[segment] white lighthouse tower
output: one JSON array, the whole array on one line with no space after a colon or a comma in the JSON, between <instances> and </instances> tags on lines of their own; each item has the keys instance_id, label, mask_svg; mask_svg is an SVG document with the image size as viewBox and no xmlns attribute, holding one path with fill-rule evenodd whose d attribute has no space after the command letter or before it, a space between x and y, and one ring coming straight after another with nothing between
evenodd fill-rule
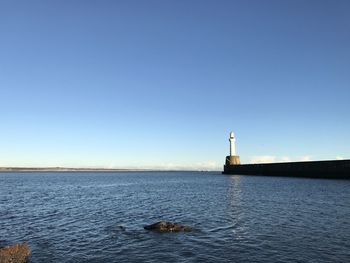
<instances>
[{"instance_id":1,"label":"white lighthouse tower","mask_svg":"<svg viewBox=\"0 0 350 263\"><path fill-rule=\"evenodd\" d=\"M226 165L239 165L240 163L240 157L236 155L236 150L235 143L236 139L234 133L232 132L231 131L229 139L230 143L230 155L226 157Z\"/></svg>"},{"instance_id":2,"label":"white lighthouse tower","mask_svg":"<svg viewBox=\"0 0 350 263\"><path fill-rule=\"evenodd\" d=\"M229 140L230 142L230 156L234 156L236 155L235 146L235 140L236 140L233 131L232 133L231 131Z\"/></svg>"}]
</instances>

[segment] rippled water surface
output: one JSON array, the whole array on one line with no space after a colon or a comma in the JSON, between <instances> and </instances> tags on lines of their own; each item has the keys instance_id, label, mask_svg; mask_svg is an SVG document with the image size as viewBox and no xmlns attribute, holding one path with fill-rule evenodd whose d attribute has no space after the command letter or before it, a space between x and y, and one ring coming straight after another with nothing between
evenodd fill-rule
<instances>
[{"instance_id":1,"label":"rippled water surface","mask_svg":"<svg viewBox=\"0 0 350 263\"><path fill-rule=\"evenodd\" d=\"M217 173L183 172L128 172L124 173L0 173L0 246L23 241L27 241L32 250L31 263L43 262L350 262L350 181L294 178L246 176L228 176ZM195 231L188 233L155 233L144 230L143 226L160 220L171 220L191 226Z\"/></svg>"}]
</instances>

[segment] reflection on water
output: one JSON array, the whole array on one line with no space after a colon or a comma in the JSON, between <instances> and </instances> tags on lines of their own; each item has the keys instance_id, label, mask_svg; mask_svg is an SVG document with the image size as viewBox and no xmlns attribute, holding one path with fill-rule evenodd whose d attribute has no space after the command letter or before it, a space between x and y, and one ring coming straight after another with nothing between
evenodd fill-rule
<instances>
[{"instance_id":1,"label":"reflection on water","mask_svg":"<svg viewBox=\"0 0 350 263\"><path fill-rule=\"evenodd\" d=\"M0 245L27 240L33 251L31 262L214 262L347 262L350 257L350 181L248 176L228 176L216 173L178 172L167 173L163 172L133 173L24 173L0 174ZM143 229L143 225L155 222L162 219L176 221L193 227L195 231L188 233L161 234L149 232Z\"/></svg>"},{"instance_id":2,"label":"reflection on water","mask_svg":"<svg viewBox=\"0 0 350 263\"><path fill-rule=\"evenodd\" d=\"M242 195L241 176L237 175L233 176L229 176L229 187L228 196L229 206L227 212L232 221L232 230L234 239L238 242L242 241L248 235L247 231L249 230L245 225L245 219L244 211L242 207Z\"/></svg>"}]
</instances>

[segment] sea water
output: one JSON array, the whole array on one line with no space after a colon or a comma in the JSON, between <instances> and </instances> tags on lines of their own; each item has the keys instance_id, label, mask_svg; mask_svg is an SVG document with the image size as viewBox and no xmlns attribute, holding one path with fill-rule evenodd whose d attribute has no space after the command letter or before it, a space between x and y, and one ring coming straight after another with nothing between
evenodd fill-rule
<instances>
[{"instance_id":1,"label":"sea water","mask_svg":"<svg viewBox=\"0 0 350 263\"><path fill-rule=\"evenodd\" d=\"M0 173L0 246L26 241L32 250L30 261L34 263L49 262L316 262L350 262L350 181L300 178L223 175L219 172L119 172L115 173ZM143 229L144 225L154 223L161 220L169 220L193 227L193 232L177 233L155 233Z\"/></svg>"}]
</instances>

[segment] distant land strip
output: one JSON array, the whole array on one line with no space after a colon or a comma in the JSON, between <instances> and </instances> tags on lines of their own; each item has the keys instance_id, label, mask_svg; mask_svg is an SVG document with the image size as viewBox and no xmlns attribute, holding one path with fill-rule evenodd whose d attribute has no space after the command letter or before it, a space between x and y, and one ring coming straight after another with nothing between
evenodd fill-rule
<instances>
[{"instance_id":1,"label":"distant land strip","mask_svg":"<svg viewBox=\"0 0 350 263\"><path fill-rule=\"evenodd\" d=\"M131 171L145 171L145 169L118 169L98 168L79 168L59 167L0 167L0 172L91 172L110 172Z\"/></svg>"},{"instance_id":2,"label":"distant land strip","mask_svg":"<svg viewBox=\"0 0 350 263\"><path fill-rule=\"evenodd\" d=\"M172 170L152 169L145 169L139 168L141 169L133 168L80 168L58 167L0 167L0 173L5 172L169 172L190 171L194 171L198 172L198 170Z\"/></svg>"}]
</instances>

